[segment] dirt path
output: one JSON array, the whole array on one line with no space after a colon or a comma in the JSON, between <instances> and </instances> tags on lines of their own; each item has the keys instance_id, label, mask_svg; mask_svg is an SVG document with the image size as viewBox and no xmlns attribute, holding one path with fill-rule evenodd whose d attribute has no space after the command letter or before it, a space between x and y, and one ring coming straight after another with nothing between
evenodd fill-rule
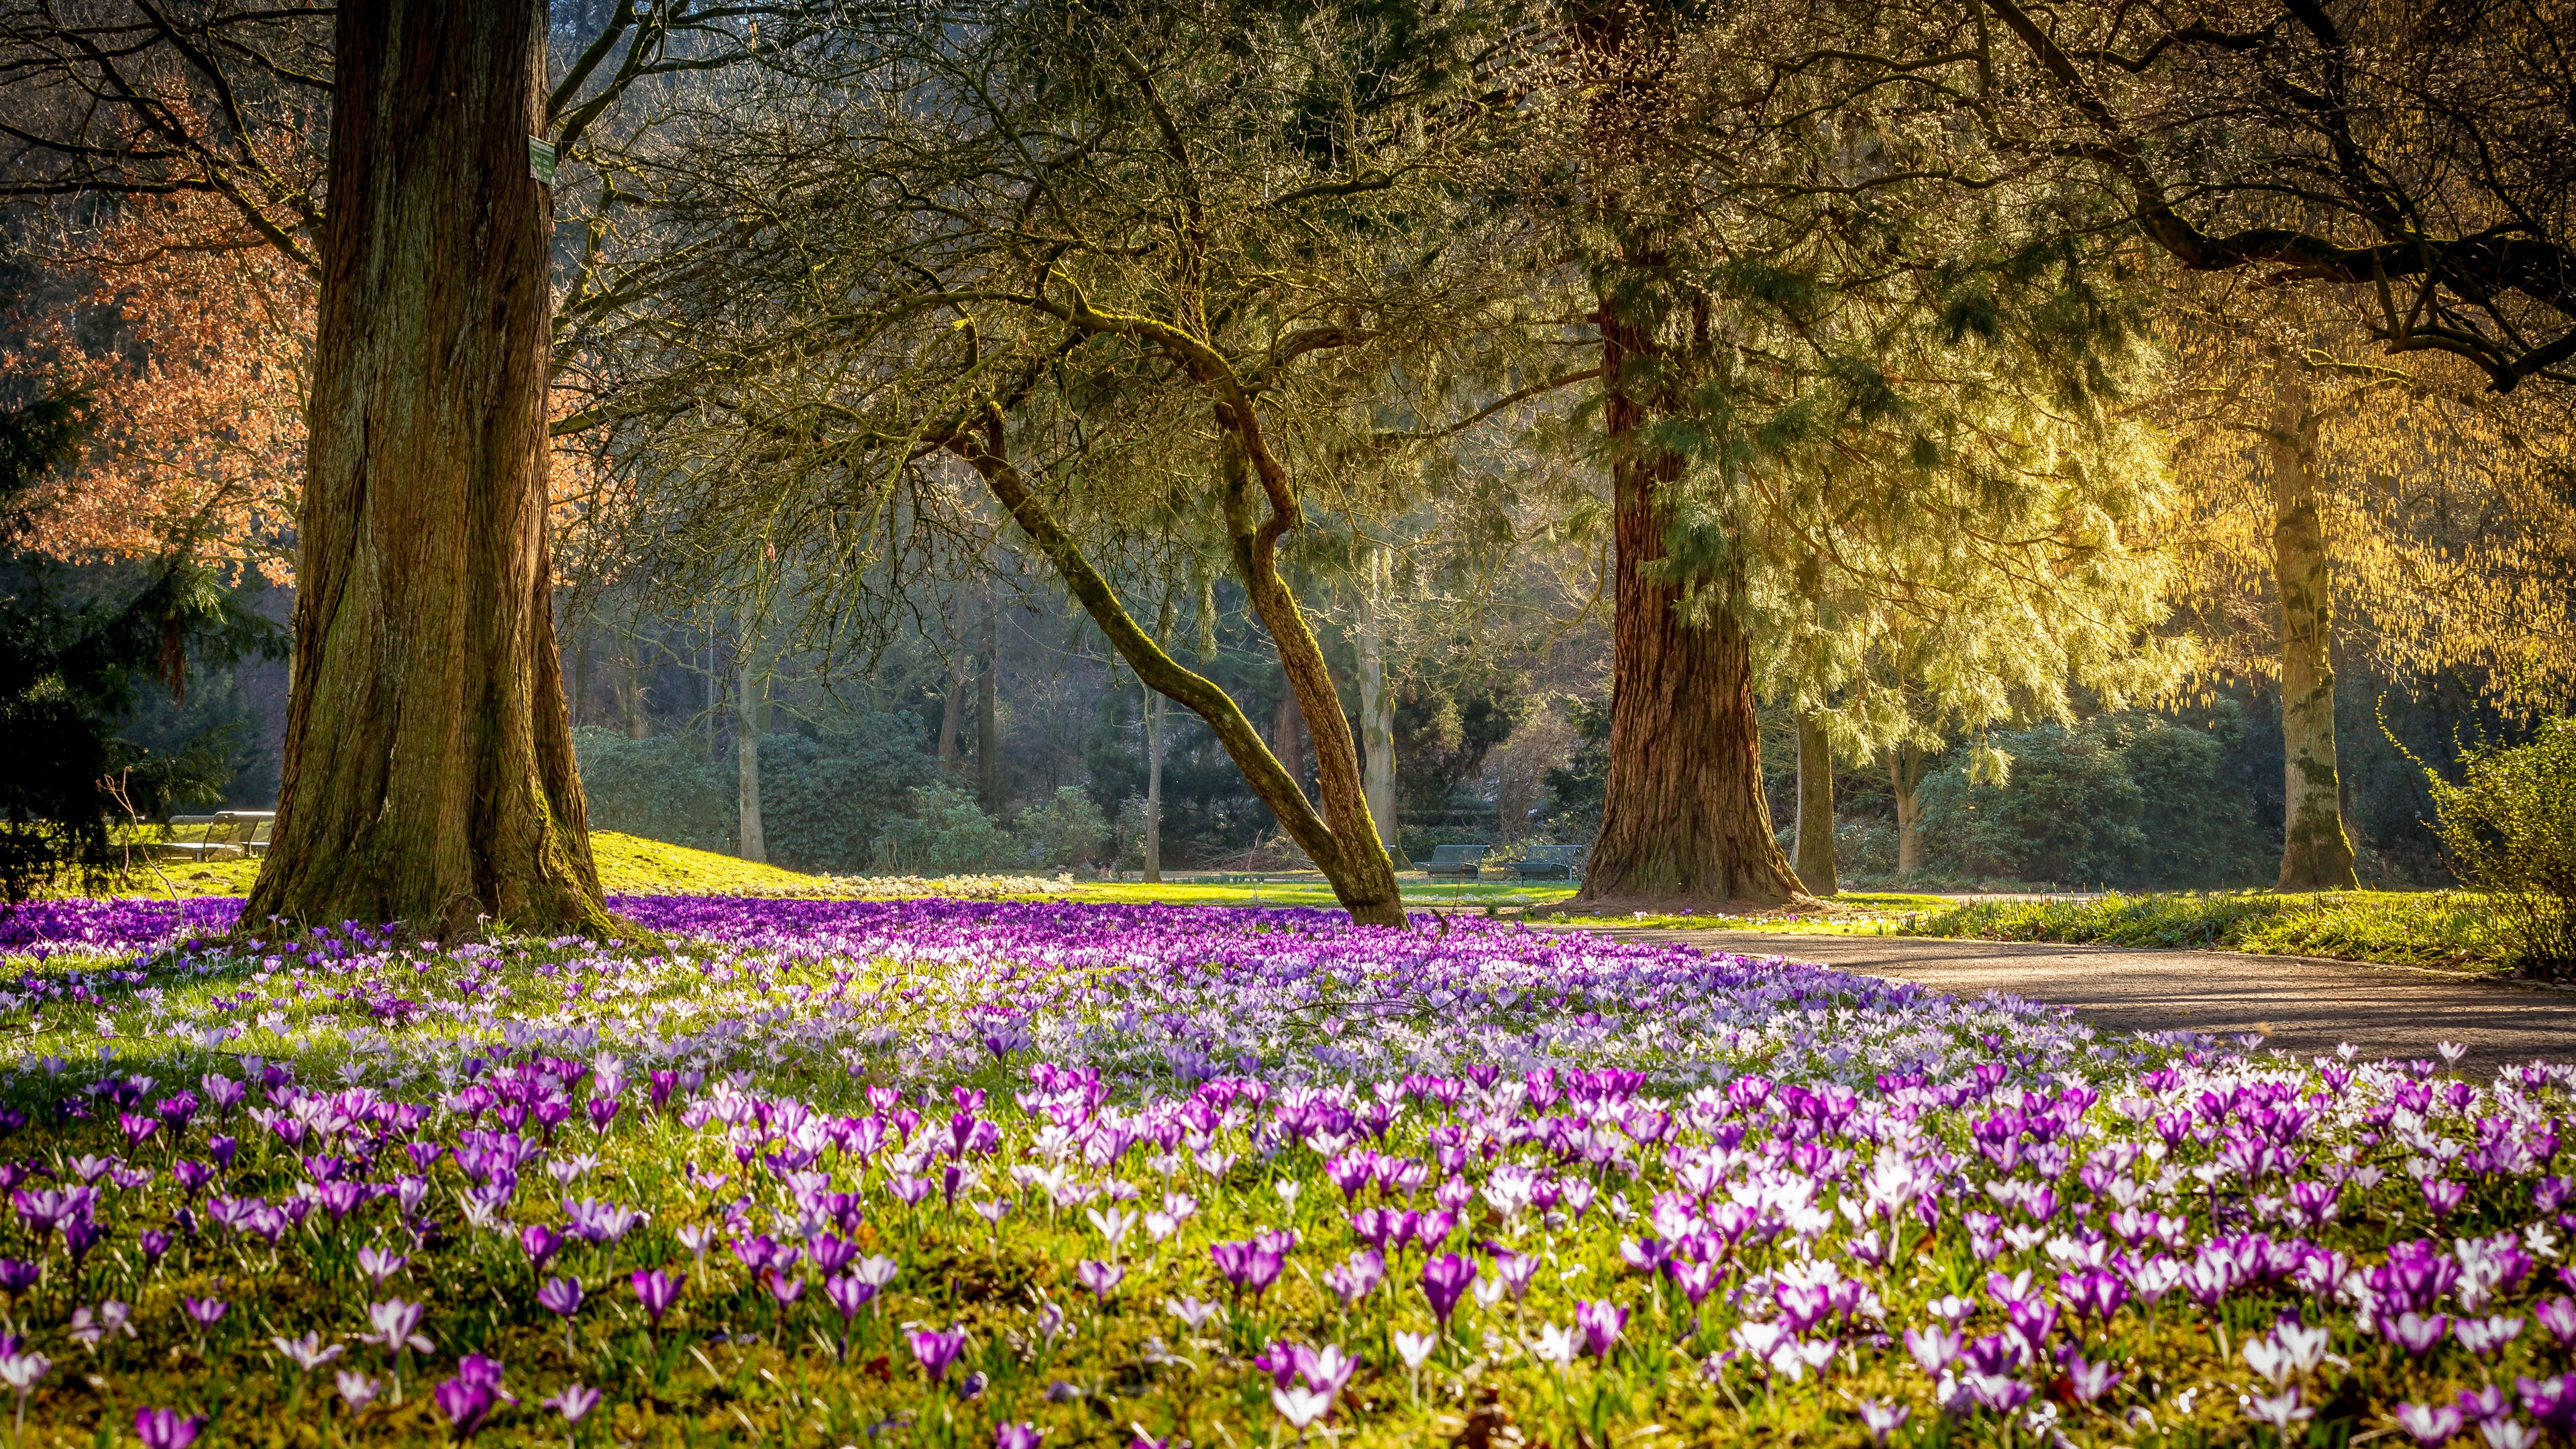
<instances>
[{"instance_id":1,"label":"dirt path","mask_svg":"<svg viewBox=\"0 0 2576 1449\"><path fill-rule=\"evenodd\" d=\"M2412 970L2296 957L1899 937L1608 928L1604 934L1639 939L1682 941L1714 951L1815 962L1964 995L1995 991L2068 1007L2101 1026L2133 1030L2189 1029L2224 1036L2263 1030L2274 1047L2302 1054L2329 1053L2345 1041L2372 1057L2434 1058L2437 1040L2467 1045L2463 1069L2485 1073L2508 1063L2576 1057L2576 993L2459 979Z\"/></svg>"}]
</instances>

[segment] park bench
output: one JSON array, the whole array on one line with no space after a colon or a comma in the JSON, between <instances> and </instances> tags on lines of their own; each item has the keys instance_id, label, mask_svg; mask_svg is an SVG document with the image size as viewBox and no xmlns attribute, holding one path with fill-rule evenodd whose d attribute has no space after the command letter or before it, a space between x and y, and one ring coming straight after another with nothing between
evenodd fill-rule
<instances>
[{"instance_id":1,"label":"park bench","mask_svg":"<svg viewBox=\"0 0 2576 1449\"><path fill-rule=\"evenodd\" d=\"M1585 863L1588 847L1581 845L1532 845L1527 850L1523 859L1507 863L1521 881L1553 880L1572 880Z\"/></svg>"},{"instance_id":2,"label":"park bench","mask_svg":"<svg viewBox=\"0 0 2576 1449\"><path fill-rule=\"evenodd\" d=\"M1434 878L1451 877L1468 880L1476 879L1480 873L1480 860L1491 847L1480 844L1436 845L1431 860L1423 865L1426 874Z\"/></svg>"},{"instance_id":3,"label":"park bench","mask_svg":"<svg viewBox=\"0 0 2576 1449\"><path fill-rule=\"evenodd\" d=\"M264 855L275 819L274 812L242 810L170 817L167 839L152 843L151 849L159 858L205 860Z\"/></svg>"}]
</instances>

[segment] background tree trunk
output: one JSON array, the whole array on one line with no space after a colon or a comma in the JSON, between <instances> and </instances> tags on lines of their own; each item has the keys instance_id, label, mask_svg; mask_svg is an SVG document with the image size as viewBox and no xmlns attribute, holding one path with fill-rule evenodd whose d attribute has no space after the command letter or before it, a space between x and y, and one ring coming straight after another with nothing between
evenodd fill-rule
<instances>
[{"instance_id":1,"label":"background tree trunk","mask_svg":"<svg viewBox=\"0 0 2576 1449\"><path fill-rule=\"evenodd\" d=\"M523 930L617 933L601 899L572 750L551 604L545 407L552 305L549 277L550 197L529 174L527 140L542 129L547 12L536 2L464 5L384 0L342 6L336 44L325 233L304 491L300 508L295 640L299 667L288 712L278 826L243 920L402 922L452 935L475 930L484 916Z\"/></svg>"},{"instance_id":2,"label":"background tree trunk","mask_svg":"<svg viewBox=\"0 0 2576 1449\"><path fill-rule=\"evenodd\" d=\"M1280 677L1280 693L1274 705L1271 738L1272 748L1302 790L1308 782L1304 763L1306 752L1302 717L1294 689L1283 665Z\"/></svg>"},{"instance_id":3,"label":"background tree trunk","mask_svg":"<svg viewBox=\"0 0 2576 1449\"><path fill-rule=\"evenodd\" d=\"M1143 879L1149 883L1161 883L1160 833L1164 755L1165 698L1148 685L1145 689L1145 722L1148 772L1143 849Z\"/></svg>"},{"instance_id":4,"label":"background tree trunk","mask_svg":"<svg viewBox=\"0 0 2576 1449\"><path fill-rule=\"evenodd\" d=\"M2332 569L2322 532L2314 471L2318 428L2302 363L2287 355L2274 358L2274 401L2265 443L2277 517L2273 538L2277 587L2281 604L2281 695L2285 751L2285 841L2278 886L2283 892L2358 888L2355 858L2342 815L2335 715L2335 676L2332 658Z\"/></svg>"},{"instance_id":5,"label":"background tree trunk","mask_svg":"<svg viewBox=\"0 0 2576 1449\"><path fill-rule=\"evenodd\" d=\"M1384 655L1384 596L1389 570L1385 548L1372 546L1365 554L1357 614L1356 645L1364 794L1381 841L1393 855L1401 855L1396 805L1395 757L1393 739L1394 698L1386 685Z\"/></svg>"},{"instance_id":6,"label":"background tree trunk","mask_svg":"<svg viewBox=\"0 0 2576 1449\"><path fill-rule=\"evenodd\" d=\"M977 758L977 787L980 802L987 813L998 816L1003 808L998 711L998 606L986 609L982 632L982 666L978 681Z\"/></svg>"},{"instance_id":7,"label":"background tree trunk","mask_svg":"<svg viewBox=\"0 0 2576 1449\"><path fill-rule=\"evenodd\" d=\"M971 655L961 650L953 654L948 669L948 685L944 699L936 748L938 766L943 777L954 777L957 771L959 745L964 713L966 687L972 678Z\"/></svg>"},{"instance_id":8,"label":"background tree trunk","mask_svg":"<svg viewBox=\"0 0 2576 1449\"><path fill-rule=\"evenodd\" d=\"M1905 877L1912 874L1922 866L1921 807L1919 788L1928 767L1928 760L1919 749L1909 745L1898 745L1890 753L1890 779L1897 817L1898 847L1898 874Z\"/></svg>"},{"instance_id":9,"label":"background tree trunk","mask_svg":"<svg viewBox=\"0 0 2576 1449\"><path fill-rule=\"evenodd\" d=\"M1795 872L1808 892L1818 897L1831 897L1839 892L1835 844L1835 802L1832 755L1829 741L1813 712L1801 714L1798 730L1798 786L1795 837Z\"/></svg>"},{"instance_id":10,"label":"background tree trunk","mask_svg":"<svg viewBox=\"0 0 2576 1449\"><path fill-rule=\"evenodd\" d=\"M1650 361L1656 342L1605 297L1597 317L1603 339L1604 427L1614 449L1615 587L1612 723L1603 817L1579 899L1586 901L1750 902L1767 906L1801 897L1799 883L1775 840L1762 783L1748 644L1729 600L1702 629L1687 627L1676 611L1680 590L1648 576L1664 556L1669 506L1664 494L1683 477L1680 456L1638 448L1633 439L1648 418L1648 405L1631 393L1636 362Z\"/></svg>"},{"instance_id":11,"label":"background tree trunk","mask_svg":"<svg viewBox=\"0 0 2576 1449\"><path fill-rule=\"evenodd\" d=\"M746 861L767 863L760 794L760 745L767 726L766 680L759 669L757 639L747 626L737 642L736 677L736 735L739 856Z\"/></svg>"}]
</instances>

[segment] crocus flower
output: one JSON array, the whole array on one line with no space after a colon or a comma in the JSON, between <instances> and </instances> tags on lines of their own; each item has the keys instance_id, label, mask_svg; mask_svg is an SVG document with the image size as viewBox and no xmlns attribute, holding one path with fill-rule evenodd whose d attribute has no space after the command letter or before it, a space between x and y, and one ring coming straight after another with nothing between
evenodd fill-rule
<instances>
[{"instance_id":1,"label":"crocus flower","mask_svg":"<svg viewBox=\"0 0 2576 1449\"><path fill-rule=\"evenodd\" d=\"M1124 1268L1114 1263L1092 1260L1084 1260L1077 1264L1076 1279L1082 1286L1094 1292L1098 1300L1105 1302L1115 1290L1124 1275Z\"/></svg>"},{"instance_id":2,"label":"crocus flower","mask_svg":"<svg viewBox=\"0 0 2576 1449\"><path fill-rule=\"evenodd\" d=\"M1445 1327L1458 1302L1470 1286L1478 1271L1473 1259L1454 1254L1443 1254L1426 1261L1421 1278L1422 1285L1436 1319Z\"/></svg>"},{"instance_id":3,"label":"crocus flower","mask_svg":"<svg viewBox=\"0 0 2576 1449\"><path fill-rule=\"evenodd\" d=\"M677 1302L686 1279L686 1273L674 1275L660 1269L636 1270L630 1277L630 1284L657 1329L670 1308Z\"/></svg>"},{"instance_id":4,"label":"crocus flower","mask_svg":"<svg viewBox=\"0 0 2576 1449\"><path fill-rule=\"evenodd\" d=\"M555 1409L568 1425L577 1425L601 1400L601 1391L576 1382L568 1384L554 1395L540 1401L542 1406Z\"/></svg>"},{"instance_id":5,"label":"crocus flower","mask_svg":"<svg viewBox=\"0 0 2576 1449\"><path fill-rule=\"evenodd\" d=\"M1575 1310L1576 1327L1583 1334L1585 1351L1597 1358L1605 1358L1618 1340L1628 1317L1628 1311L1610 1301L1586 1301L1577 1302Z\"/></svg>"},{"instance_id":6,"label":"crocus flower","mask_svg":"<svg viewBox=\"0 0 2576 1449\"><path fill-rule=\"evenodd\" d=\"M552 1278L540 1287L536 1295L539 1305L561 1317L569 1318L578 1311L584 1298L582 1286L576 1278Z\"/></svg>"},{"instance_id":7,"label":"crocus flower","mask_svg":"<svg viewBox=\"0 0 2576 1449\"><path fill-rule=\"evenodd\" d=\"M966 1335L962 1329L944 1330L917 1330L908 1334L908 1343L929 1380L934 1384L941 1382L947 1371L965 1347Z\"/></svg>"},{"instance_id":8,"label":"crocus flower","mask_svg":"<svg viewBox=\"0 0 2576 1449\"><path fill-rule=\"evenodd\" d=\"M185 1415L174 1409L146 1407L138 1410L134 1419L135 1431L145 1449L186 1449L195 1442L206 1421L204 1417Z\"/></svg>"}]
</instances>

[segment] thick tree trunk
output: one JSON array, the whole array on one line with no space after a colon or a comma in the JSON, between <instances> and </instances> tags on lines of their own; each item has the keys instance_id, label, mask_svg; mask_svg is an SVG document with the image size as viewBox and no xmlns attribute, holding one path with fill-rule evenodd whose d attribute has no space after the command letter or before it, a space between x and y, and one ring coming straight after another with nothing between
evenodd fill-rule
<instances>
[{"instance_id":1,"label":"thick tree trunk","mask_svg":"<svg viewBox=\"0 0 2576 1449\"><path fill-rule=\"evenodd\" d=\"M571 746L551 604L545 405L550 333L549 196L528 171L528 138L542 129L547 12L536 2L463 5L384 0L342 6L337 35L315 371L299 532L295 687L288 714L278 823L243 920L394 922L456 935L487 919L519 930L617 933L602 903Z\"/></svg>"},{"instance_id":2,"label":"thick tree trunk","mask_svg":"<svg viewBox=\"0 0 2576 1449\"><path fill-rule=\"evenodd\" d=\"M1160 883L1162 879L1160 836L1165 735L1165 699L1148 685L1145 690L1145 725L1148 771L1143 849L1143 879L1149 883Z\"/></svg>"},{"instance_id":3,"label":"thick tree trunk","mask_svg":"<svg viewBox=\"0 0 2576 1449\"><path fill-rule=\"evenodd\" d=\"M2317 428L2301 363L2285 356L2274 361L2275 398L2265 442L2277 515L2273 538L2277 586L2281 603L2281 691L2285 752L2285 842L2278 887L2283 892L2358 888L2355 860L2341 811L2332 644L2332 570L2322 533L2314 473Z\"/></svg>"},{"instance_id":4,"label":"thick tree trunk","mask_svg":"<svg viewBox=\"0 0 2576 1449\"><path fill-rule=\"evenodd\" d=\"M1380 838L1391 854L1399 850L1393 732L1394 696L1386 686L1384 655L1384 622L1385 590L1389 569L1385 549L1372 546L1366 552L1357 613L1356 643L1363 780L1363 791Z\"/></svg>"},{"instance_id":5,"label":"thick tree trunk","mask_svg":"<svg viewBox=\"0 0 2576 1449\"><path fill-rule=\"evenodd\" d=\"M1130 615L1113 590L1008 460L1001 409L993 403L977 427L957 429L944 443L970 463L1034 545L1055 565L1073 595L1145 683L1200 716L1287 833L1319 867L1356 924L1402 927L1407 924L1388 856L1375 837L1360 790L1355 746L1333 695L1321 652L1269 563L1268 545L1259 529L1244 530L1251 506L1236 470L1230 470L1226 506L1240 564L1248 557L1255 566L1244 570L1256 610L1292 668L1291 678L1301 694L1318 688L1334 738L1317 740L1325 808L1320 814L1229 694L1208 679L1177 664Z\"/></svg>"},{"instance_id":6,"label":"thick tree trunk","mask_svg":"<svg viewBox=\"0 0 2576 1449\"><path fill-rule=\"evenodd\" d=\"M736 664L736 743L739 857L747 861L767 863L760 794L760 747L766 727L766 681L758 669L757 640L747 631L739 641Z\"/></svg>"},{"instance_id":7,"label":"thick tree trunk","mask_svg":"<svg viewBox=\"0 0 2576 1449\"><path fill-rule=\"evenodd\" d=\"M1909 876L1921 868L1923 853L1919 789L1929 762L1921 751L1910 745L1899 745L1890 751L1890 781L1897 817L1899 876Z\"/></svg>"},{"instance_id":8,"label":"thick tree trunk","mask_svg":"<svg viewBox=\"0 0 2576 1449\"><path fill-rule=\"evenodd\" d=\"M977 756L977 786L979 800L987 814L999 815L1003 807L998 710L998 608L986 608L982 641L982 668L978 679Z\"/></svg>"},{"instance_id":9,"label":"thick tree trunk","mask_svg":"<svg viewBox=\"0 0 2576 1449\"><path fill-rule=\"evenodd\" d=\"M1683 459L1639 447L1633 439L1649 419L1649 403L1633 394L1640 363L1651 363L1656 342L1605 298L1597 318L1603 338L1604 425L1614 449L1615 585L1612 723L1603 817L1579 900L1586 902L1747 902L1766 906L1803 897L1800 886L1774 836L1761 776L1748 643L1734 611L1731 590L1704 627L1688 627L1678 613L1679 587L1651 576L1665 555L1670 491L1682 478Z\"/></svg>"},{"instance_id":10,"label":"thick tree trunk","mask_svg":"<svg viewBox=\"0 0 2576 1449\"><path fill-rule=\"evenodd\" d=\"M1822 898L1837 895L1839 888L1835 846L1835 802L1831 746L1815 714L1802 714L1798 726L1798 787L1795 838L1795 872L1809 894Z\"/></svg>"}]
</instances>

